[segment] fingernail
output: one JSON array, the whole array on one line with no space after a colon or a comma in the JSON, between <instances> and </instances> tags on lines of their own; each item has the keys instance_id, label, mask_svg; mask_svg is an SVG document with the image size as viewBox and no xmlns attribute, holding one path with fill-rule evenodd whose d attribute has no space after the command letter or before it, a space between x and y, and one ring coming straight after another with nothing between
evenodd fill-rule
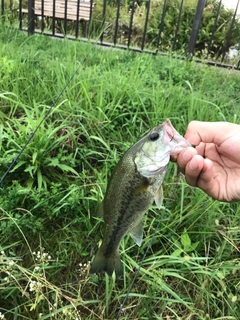
<instances>
[{"instance_id":1,"label":"fingernail","mask_svg":"<svg viewBox=\"0 0 240 320\"><path fill-rule=\"evenodd\" d=\"M183 160L187 162L191 160L192 156L191 152L190 151L186 149L183 153L182 156Z\"/></svg>"},{"instance_id":2,"label":"fingernail","mask_svg":"<svg viewBox=\"0 0 240 320\"><path fill-rule=\"evenodd\" d=\"M193 171L197 170L198 168L198 164L196 160L196 159L193 158L190 162L189 164L189 168Z\"/></svg>"}]
</instances>

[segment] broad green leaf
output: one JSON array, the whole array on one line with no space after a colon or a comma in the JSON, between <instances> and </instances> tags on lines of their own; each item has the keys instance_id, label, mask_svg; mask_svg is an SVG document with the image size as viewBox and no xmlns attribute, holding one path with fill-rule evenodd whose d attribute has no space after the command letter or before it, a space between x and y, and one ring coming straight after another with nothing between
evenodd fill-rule
<instances>
[{"instance_id":1,"label":"broad green leaf","mask_svg":"<svg viewBox=\"0 0 240 320\"><path fill-rule=\"evenodd\" d=\"M183 235L182 233L181 237L181 241L184 248L185 251L187 247L188 249L191 245L191 240L185 228Z\"/></svg>"},{"instance_id":2,"label":"broad green leaf","mask_svg":"<svg viewBox=\"0 0 240 320\"><path fill-rule=\"evenodd\" d=\"M37 178L38 184L38 188L41 189L42 187L43 178L42 173L40 169L38 169L37 172Z\"/></svg>"},{"instance_id":3,"label":"broad green leaf","mask_svg":"<svg viewBox=\"0 0 240 320\"><path fill-rule=\"evenodd\" d=\"M64 164L58 164L57 167L61 169L63 171L67 172L71 172L78 176L79 175L76 170L75 170L69 166Z\"/></svg>"}]
</instances>

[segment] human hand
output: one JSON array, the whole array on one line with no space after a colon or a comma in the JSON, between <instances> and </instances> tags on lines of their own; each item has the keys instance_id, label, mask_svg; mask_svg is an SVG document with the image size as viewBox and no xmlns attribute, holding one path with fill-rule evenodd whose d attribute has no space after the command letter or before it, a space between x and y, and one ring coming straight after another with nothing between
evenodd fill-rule
<instances>
[{"instance_id":1,"label":"human hand","mask_svg":"<svg viewBox=\"0 0 240 320\"><path fill-rule=\"evenodd\" d=\"M181 170L185 175L186 180L189 185L198 187L215 199L222 201L240 201L240 125L227 122L205 122L193 121L189 123L185 136L187 140L196 146L196 148L187 148L172 160L177 162Z\"/></svg>"}]
</instances>

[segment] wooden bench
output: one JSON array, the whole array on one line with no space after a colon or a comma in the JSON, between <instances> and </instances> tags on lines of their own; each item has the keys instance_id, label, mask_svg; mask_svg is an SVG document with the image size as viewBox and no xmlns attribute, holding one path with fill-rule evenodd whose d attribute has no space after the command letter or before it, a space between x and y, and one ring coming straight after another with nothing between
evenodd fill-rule
<instances>
[{"instance_id":1,"label":"wooden bench","mask_svg":"<svg viewBox=\"0 0 240 320\"><path fill-rule=\"evenodd\" d=\"M77 21L77 7L78 1L76 0L67 0L67 5L66 9L65 8L65 0L55 0L55 12L53 12L53 5L54 1L52 0L44 0L43 10L43 14L42 11L42 1L40 0L35 0L35 5L34 12L35 16L43 16L48 18L65 19L65 10L66 10L66 18L68 20ZM80 20L89 21L91 17L91 2L82 2L82 0L79 4L79 16L78 18L79 22ZM22 13L28 13L28 9L22 8ZM93 9L96 3L92 3L92 11Z\"/></svg>"}]
</instances>

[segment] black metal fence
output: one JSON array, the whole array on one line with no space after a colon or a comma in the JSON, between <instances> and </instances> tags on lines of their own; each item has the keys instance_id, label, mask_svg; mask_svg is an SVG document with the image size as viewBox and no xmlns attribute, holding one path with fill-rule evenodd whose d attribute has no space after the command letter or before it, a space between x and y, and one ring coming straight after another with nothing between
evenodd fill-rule
<instances>
[{"instance_id":1,"label":"black metal fence","mask_svg":"<svg viewBox=\"0 0 240 320\"><path fill-rule=\"evenodd\" d=\"M100 45L109 46L156 54L163 54L170 53L181 57L194 55L200 59L207 59L207 63L227 67L231 66L236 69L240 69L240 20L237 14L240 0L236 0L235 7L231 10L225 8L221 0L194 0L190 1L178 0L128 0L124 3L120 0L72 0L1 0L1 15L5 22L13 23L19 20L19 28L30 33L41 33L52 36L94 41L98 41Z\"/></svg>"}]
</instances>

